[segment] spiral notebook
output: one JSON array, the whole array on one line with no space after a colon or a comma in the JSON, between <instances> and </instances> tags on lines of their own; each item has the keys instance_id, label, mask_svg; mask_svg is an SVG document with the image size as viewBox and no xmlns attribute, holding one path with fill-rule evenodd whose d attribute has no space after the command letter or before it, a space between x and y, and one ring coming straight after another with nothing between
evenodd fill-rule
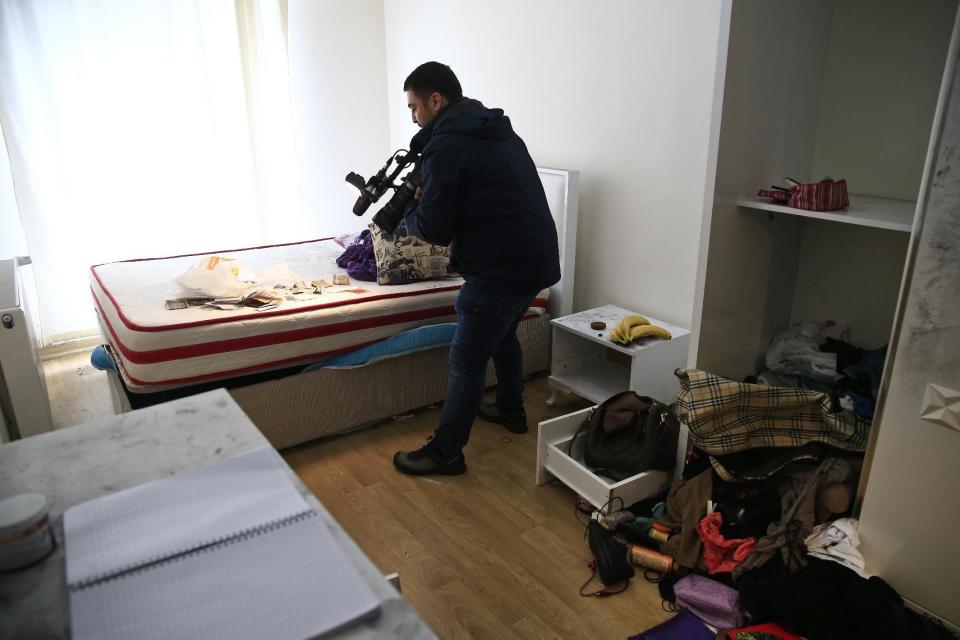
<instances>
[{"instance_id":1,"label":"spiral notebook","mask_svg":"<svg viewBox=\"0 0 960 640\"><path fill-rule=\"evenodd\" d=\"M72 507L64 513L66 564L73 638L170 638L174 637L233 638L311 638L326 635L379 614L379 601L321 519L301 497L287 475L285 464L273 449L265 447Z\"/></svg>"}]
</instances>

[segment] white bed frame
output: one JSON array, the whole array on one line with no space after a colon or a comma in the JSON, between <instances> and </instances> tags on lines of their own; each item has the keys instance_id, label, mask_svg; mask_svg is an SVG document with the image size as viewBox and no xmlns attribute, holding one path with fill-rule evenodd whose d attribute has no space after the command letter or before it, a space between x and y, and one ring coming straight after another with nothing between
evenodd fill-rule
<instances>
[{"instance_id":1,"label":"white bed frame","mask_svg":"<svg viewBox=\"0 0 960 640\"><path fill-rule=\"evenodd\" d=\"M556 318L571 314L573 310L573 300L579 200L579 172L569 170L538 168L538 172L545 191L549 207L553 215L557 229L561 268L561 280L550 288L550 301L548 307L549 316Z\"/></svg>"},{"instance_id":2,"label":"white bed frame","mask_svg":"<svg viewBox=\"0 0 960 640\"><path fill-rule=\"evenodd\" d=\"M446 390L448 345L389 358L358 367L319 370L231 388L230 379L222 383L271 443L278 449L295 445L317 438L353 430L442 400ZM522 322L517 334L524 351L524 371L527 375L548 369L550 361L550 318L572 313L578 212L578 171L537 168L557 227L561 266L561 280L551 288L547 315ZM111 372L111 396L117 413L131 410L130 396L136 395L141 399L155 395L158 401L164 401L162 394L133 394L125 389L118 374ZM488 369L488 385L496 383L491 365ZM180 395L192 388L176 390Z\"/></svg>"}]
</instances>

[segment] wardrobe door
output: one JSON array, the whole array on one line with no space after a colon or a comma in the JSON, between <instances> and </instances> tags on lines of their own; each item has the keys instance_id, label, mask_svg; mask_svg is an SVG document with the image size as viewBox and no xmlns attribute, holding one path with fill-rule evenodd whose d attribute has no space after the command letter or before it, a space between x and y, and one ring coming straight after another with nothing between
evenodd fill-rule
<instances>
[{"instance_id":1,"label":"wardrobe door","mask_svg":"<svg viewBox=\"0 0 960 640\"><path fill-rule=\"evenodd\" d=\"M960 265L960 121L960 77L957 66L960 43L960 21L955 23L923 178L917 212L876 419L862 485L864 491L860 520L862 550L869 570L882 576L907 600L960 627L960 515L958 492L960 488Z\"/></svg>"}]
</instances>

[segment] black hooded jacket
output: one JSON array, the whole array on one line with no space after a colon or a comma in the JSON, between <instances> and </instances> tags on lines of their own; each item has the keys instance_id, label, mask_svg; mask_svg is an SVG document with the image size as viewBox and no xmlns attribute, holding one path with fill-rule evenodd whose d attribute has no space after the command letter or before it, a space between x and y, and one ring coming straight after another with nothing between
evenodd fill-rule
<instances>
[{"instance_id":1,"label":"black hooded jacket","mask_svg":"<svg viewBox=\"0 0 960 640\"><path fill-rule=\"evenodd\" d=\"M455 258L464 265L466 279L479 283L483 291L503 295L531 294L556 283L560 277L557 231L536 168L522 140L512 129L509 118L499 109L487 109L477 100L463 99L446 107L412 139L411 149L422 148L422 191L420 200L409 203L404 216L408 231L432 244L450 245Z\"/></svg>"}]
</instances>

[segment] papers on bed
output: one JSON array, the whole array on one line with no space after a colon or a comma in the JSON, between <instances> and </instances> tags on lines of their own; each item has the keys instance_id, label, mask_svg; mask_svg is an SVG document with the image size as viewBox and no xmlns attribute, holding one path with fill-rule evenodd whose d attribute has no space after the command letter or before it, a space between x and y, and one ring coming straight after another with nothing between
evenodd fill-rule
<instances>
[{"instance_id":1,"label":"papers on bed","mask_svg":"<svg viewBox=\"0 0 960 640\"><path fill-rule=\"evenodd\" d=\"M258 282L258 285L272 285L273 289L261 287L238 297L188 297L169 299L165 301L165 309L170 310L179 310L197 306L227 311L236 310L246 307L259 311L264 311L276 308L286 300L297 302L314 300L325 291L333 293L367 293L367 289L360 287L350 287L350 277L342 274L333 274L331 278L333 285L326 279L314 280L309 284L296 278L288 283L274 283L275 278L267 278ZM297 278L285 265L281 265L284 273ZM195 294L198 290L192 290Z\"/></svg>"},{"instance_id":2,"label":"papers on bed","mask_svg":"<svg viewBox=\"0 0 960 640\"><path fill-rule=\"evenodd\" d=\"M175 278L174 282L182 288L186 296L225 299L235 298L244 300L258 293L275 289L303 289L307 287L302 278L285 264L276 264L256 273L245 262L229 256L206 256ZM333 277L347 277L338 274Z\"/></svg>"},{"instance_id":3,"label":"papers on bed","mask_svg":"<svg viewBox=\"0 0 960 640\"><path fill-rule=\"evenodd\" d=\"M174 637L235 638L308 638L326 633L377 615L380 602L325 525L295 489L278 454L267 446L241 455L78 505L64 512L64 523L71 622L74 638L170 638Z\"/></svg>"},{"instance_id":4,"label":"papers on bed","mask_svg":"<svg viewBox=\"0 0 960 640\"><path fill-rule=\"evenodd\" d=\"M224 297L241 296L257 285L261 278L243 262L228 256L213 256L205 256L182 273L176 277L175 281L191 296L201 296Z\"/></svg>"}]
</instances>

